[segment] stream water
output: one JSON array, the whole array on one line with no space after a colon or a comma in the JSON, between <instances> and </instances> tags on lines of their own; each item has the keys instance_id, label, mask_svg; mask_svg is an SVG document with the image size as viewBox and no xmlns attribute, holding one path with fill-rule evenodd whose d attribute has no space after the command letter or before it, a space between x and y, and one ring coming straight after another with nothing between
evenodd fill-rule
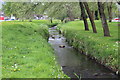
<instances>
[{"instance_id":1,"label":"stream water","mask_svg":"<svg viewBox=\"0 0 120 80\"><path fill-rule=\"evenodd\" d=\"M51 27L53 28L49 28L49 33L50 35L49 40L48 42L50 43L54 50L55 51L56 59L62 68L63 72L67 75L72 78L79 78L77 77L86 78L110 78L106 80L109 80L111 78L113 79L114 77L114 80L117 80L117 76L109 70L102 66L98 64L94 61L87 58L85 55L81 54L79 53L81 52L77 52L73 47L68 45L66 41L66 38L64 37L60 34L59 33L56 29L56 27ZM60 46L64 46L64 48L62 47ZM71 37L72 39L72 36Z\"/></svg>"}]
</instances>

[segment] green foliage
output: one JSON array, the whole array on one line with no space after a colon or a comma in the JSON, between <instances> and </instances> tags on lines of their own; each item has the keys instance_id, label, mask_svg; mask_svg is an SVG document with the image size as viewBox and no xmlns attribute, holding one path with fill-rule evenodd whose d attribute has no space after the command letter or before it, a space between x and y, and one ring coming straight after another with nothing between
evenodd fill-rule
<instances>
[{"instance_id":1,"label":"green foliage","mask_svg":"<svg viewBox=\"0 0 120 80\"><path fill-rule=\"evenodd\" d=\"M103 34L102 26L100 21L95 21L98 32L97 34L92 33L92 29L91 31L84 31L84 23L81 21L75 21L71 22L67 22L69 23L59 25L59 29L60 28L62 32L65 36L70 44L80 51L86 52L85 53L86 55L90 55L97 59L107 66L109 66L113 68L113 69L120 70L120 68L118 62L120 59L119 57L118 59L118 44L120 43L120 39L118 37L118 24L113 22L112 23L108 23L109 25L110 30L111 34L111 37L104 37ZM89 21L89 26L91 26L90 23Z\"/></svg>"},{"instance_id":2,"label":"green foliage","mask_svg":"<svg viewBox=\"0 0 120 80\"><path fill-rule=\"evenodd\" d=\"M52 49L48 44L46 38L48 38L48 27L45 25L40 22L42 22L46 23L48 21L39 21L28 22L11 21L9 22L2 22L2 41L3 39L2 46L3 51L2 60L2 78L64 78L68 76L64 75L59 66L56 62L55 59L54 53ZM39 26L38 23L38 22L39 22Z\"/></svg>"},{"instance_id":3,"label":"green foliage","mask_svg":"<svg viewBox=\"0 0 120 80\"><path fill-rule=\"evenodd\" d=\"M7 2L7 3L3 5L3 11L4 11L6 16L10 16L12 13L16 18L23 19L21 20L26 19L33 19L33 14L34 16L35 11L34 11L36 6L38 5L30 2Z\"/></svg>"},{"instance_id":4,"label":"green foliage","mask_svg":"<svg viewBox=\"0 0 120 80\"><path fill-rule=\"evenodd\" d=\"M23 20L26 19L33 19L34 15L33 17L34 13L36 15L48 15L49 17L58 19L62 20L66 18L66 17L70 17L71 13L74 18L79 18L81 14L81 9L80 11L79 3L77 2L72 3L74 2L5 2L7 3L3 5L3 11L4 11L6 16L11 16L9 15L14 14L15 17ZM89 2L88 5L89 3L89 7L93 12L99 9L97 7L97 2ZM114 17L116 17L117 14L118 16L118 11L115 3L112 4L113 12ZM108 16L107 4L109 7L110 3L104 3L105 5L105 10L104 8L106 16Z\"/></svg>"},{"instance_id":5,"label":"green foliage","mask_svg":"<svg viewBox=\"0 0 120 80\"><path fill-rule=\"evenodd\" d=\"M75 16L73 17L79 17L80 15L80 10L79 5L76 1L75 3L69 2L58 2L60 3L56 2L51 2L47 3L43 3L45 4L42 6L43 11L50 17L56 18L62 20L67 17L68 17L68 13L69 15L67 6L69 6L72 14Z\"/></svg>"}]
</instances>

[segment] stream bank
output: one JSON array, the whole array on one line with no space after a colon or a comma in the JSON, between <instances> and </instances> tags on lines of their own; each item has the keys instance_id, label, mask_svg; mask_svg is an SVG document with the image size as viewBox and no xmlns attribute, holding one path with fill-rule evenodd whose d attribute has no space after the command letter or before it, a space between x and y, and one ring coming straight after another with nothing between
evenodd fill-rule
<instances>
[{"instance_id":1,"label":"stream bank","mask_svg":"<svg viewBox=\"0 0 120 80\"><path fill-rule=\"evenodd\" d=\"M58 63L58 65L59 63L62 69L65 74L72 78L79 78L77 77L84 78L95 78L93 79L97 78L96 79L100 78L104 79L105 78L110 79L117 80L117 76L112 72L108 69L107 69L104 67L98 64L94 61L86 57L85 55L81 54L72 47L73 46L68 45L67 41L66 43L66 38L64 37L60 34L59 33L56 29L56 27L51 27L53 28L49 28L49 31L50 35L49 40L48 42L50 43L54 50L55 51L56 59ZM64 46L65 47L60 47L60 46Z\"/></svg>"}]
</instances>

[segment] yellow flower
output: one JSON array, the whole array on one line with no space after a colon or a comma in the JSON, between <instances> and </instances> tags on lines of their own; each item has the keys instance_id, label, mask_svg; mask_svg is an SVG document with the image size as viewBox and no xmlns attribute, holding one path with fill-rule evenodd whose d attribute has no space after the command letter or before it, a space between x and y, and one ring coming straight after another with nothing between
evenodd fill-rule
<instances>
[{"instance_id":1,"label":"yellow flower","mask_svg":"<svg viewBox=\"0 0 120 80\"><path fill-rule=\"evenodd\" d=\"M2 68L5 69L5 67Z\"/></svg>"},{"instance_id":2,"label":"yellow flower","mask_svg":"<svg viewBox=\"0 0 120 80\"><path fill-rule=\"evenodd\" d=\"M12 70L15 72L16 70L17 69Z\"/></svg>"}]
</instances>

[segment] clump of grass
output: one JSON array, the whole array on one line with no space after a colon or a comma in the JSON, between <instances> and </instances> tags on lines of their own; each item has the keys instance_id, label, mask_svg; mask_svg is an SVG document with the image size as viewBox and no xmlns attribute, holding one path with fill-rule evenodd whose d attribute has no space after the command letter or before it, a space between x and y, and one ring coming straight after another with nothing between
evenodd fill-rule
<instances>
[{"instance_id":1,"label":"clump of grass","mask_svg":"<svg viewBox=\"0 0 120 80\"><path fill-rule=\"evenodd\" d=\"M53 27L58 25L58 23L50 23L46 25L48 25L48 27Z\"/></svg>"},{"instance_id":2,"label":"clump of grass","mask_svg":"<svg viewBox=\"0 0 120 80\"><path fill-rule=\"evenodd\" d=\"M110 67L114 70L118 71L119 70L120 72L120 68L118 62L120 59L119 57L118 59L118 44L120 43L120 39L118 37L118 23L113 23L115 22L109 23L108 22L109 26L111 35L111 37L104 37L103 34L102 26L100 21L95 21L98 32L97 34L93 33L91 28L90 21L89 23L90 31L84 31L84 25L82 21L71 21L73 22L69 22L65 24L60 24L59 27L67 39L67 40L72 46L82 52L84 52L87 54L85 55L90 55L94 57L96 59L100 61L101 61L101 63L106 65L106 66Z\"/></svg>"},{"instance_id":3,"label":"clump of grass","mask_svg":"<svg viewBox=\"0 0 120 80\"><path fill-rule=\"evenodd\" d=\"M60 22L60 20L56 20L58 19L54 20L53 19L53 23L50 22L50 20L33 20L33 23L40 24L41 24L41 23L46 25L51 28L52 27L57 26Z\"/></svg>"},{"instance_id":4,"label":"clump of grass","mask_svg":"<svg viewBox=\"0 0 120 80\"><path fill-rule=\"evenodd\" d=\"M3 51L2 58L2 78L63 78L67 77L61 70L59 66L56 62L53 50L47 42L48 34L48 29L46 25L40 24L38 25L33 22L25 22L12 21L8 22L2 22L2 41L3 39L2 46Z\"/></svg>"}]
</instances>

